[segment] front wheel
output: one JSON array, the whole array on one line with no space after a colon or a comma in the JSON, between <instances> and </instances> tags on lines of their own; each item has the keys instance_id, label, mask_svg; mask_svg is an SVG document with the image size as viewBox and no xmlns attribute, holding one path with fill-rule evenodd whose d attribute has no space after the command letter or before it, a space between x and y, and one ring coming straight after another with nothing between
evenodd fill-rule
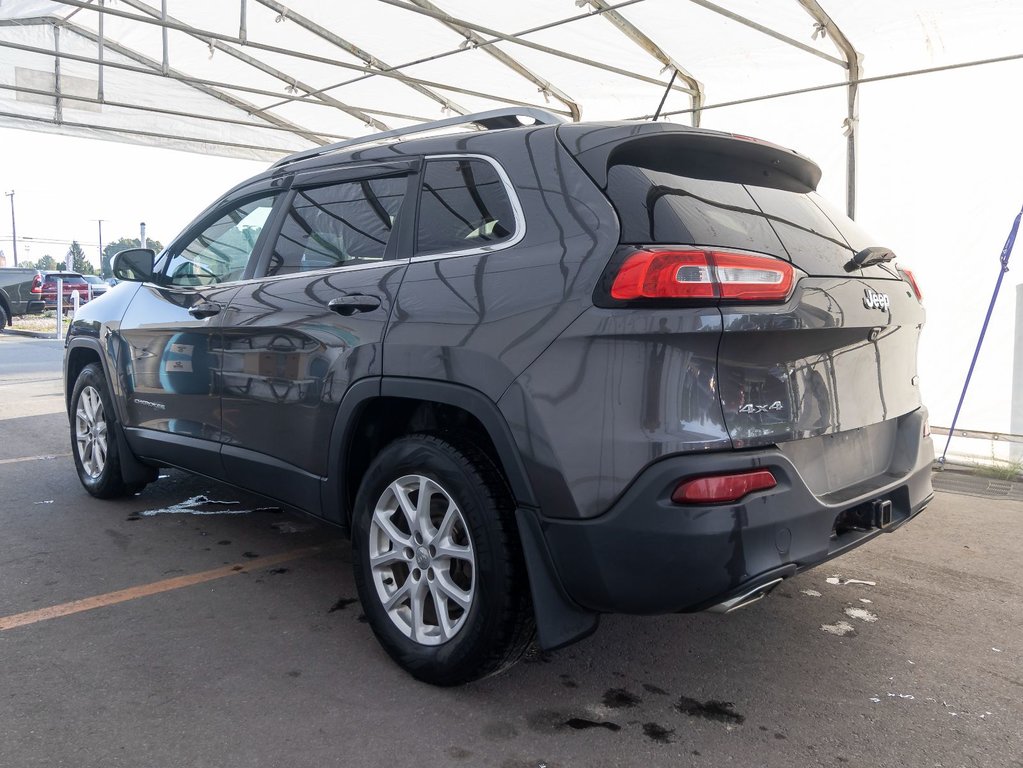
<instances>
[{"instance_id":1,"label":"front wheel","mask_svg":"<svg viewBox=\"0 0 1023 768\"><path fill-rule=\"evenodd\" d=\"M361 601L375 635L394 660L416 678L437 685L457 685L501 671L519 659L533 635L533 622L527 580L513 515L514 507L508 488L495 466L483 453L470 446L457 446L439 437L414 434L391 443L374 460L360 486L352 525L355 577Z\"/></svg>"},{"instance_id":2,"label":"front wheel","mask_svg":"<svg viewBox=\"0 0 1023 768\"><path fill-rule=\"evenodd\" d=\"M72 452L80 481L91 495L101 498L113 498L132 494L142 486L125 484L121 472L120 459L115 430L117 426L105 376L99 363L91 363L83 368L76 380L71 399L71 434Z\"/></svg>"}]
</instances>

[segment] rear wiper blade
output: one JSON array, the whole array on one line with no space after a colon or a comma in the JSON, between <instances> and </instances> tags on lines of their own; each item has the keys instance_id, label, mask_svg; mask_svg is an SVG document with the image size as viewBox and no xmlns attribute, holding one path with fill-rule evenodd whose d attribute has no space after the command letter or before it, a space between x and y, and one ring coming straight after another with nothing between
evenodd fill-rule
<instances>
[{"instance_id":1,"label":"rear wiper blade","mask_svg":"<svg viewBox=\"0 0 1023 768\"><path fill-rule=\"evenodd\" d=\"M849 262L845 264L844 269L849 272L868 266L889 262L895 259L895 254L888 248L877 246L872 246L862 250L855 254Z\"/></svg>"}]
</instances>

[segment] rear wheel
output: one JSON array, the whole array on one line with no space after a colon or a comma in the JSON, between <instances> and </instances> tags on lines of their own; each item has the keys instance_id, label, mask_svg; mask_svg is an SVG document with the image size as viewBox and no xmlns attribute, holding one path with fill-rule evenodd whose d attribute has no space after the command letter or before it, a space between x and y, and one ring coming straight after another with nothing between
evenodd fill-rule
<instances>
[{"instance_id":1,"label":"rear wheel","mask_svg":"<svg viewBox=\"0 0 1023 768\"><path fill-rule=\"evenodd\" d=\"M2 303L0 303L0 333L10 324L10 316L6 310Z\"/></svg>"},{"instance_id":2,"label":"rear wheel","mask_svg":"<svg viewBox=\"0 0 1023 768\"><path fill-rule=\"evenodd\" d=\"M457 446L436 436L413 435L391 443L374 459L360 487L353 522L354 573L366 616L379 641L396 662L416 678L437 685L457 685L501 671L519 659L533 635L533 621L525 571L513 516L514 505L502 476L486 456L470 446Z\"/></svg>"},{"instance_id":3,"label":"rear wheel","mask_svg":"<svg viewBox=\"0 0 1023 768\"><path fill-rule=\"evenodd\" d=\"M71 400L71 434L72 452L80 481L91 495L101 498L113 498L133 494L143 486L126 484L122 478L118 445L116 439L114 413L105 376L99 363L92 363L83 368L76 381Z\"/></svg>"}]
</instances>

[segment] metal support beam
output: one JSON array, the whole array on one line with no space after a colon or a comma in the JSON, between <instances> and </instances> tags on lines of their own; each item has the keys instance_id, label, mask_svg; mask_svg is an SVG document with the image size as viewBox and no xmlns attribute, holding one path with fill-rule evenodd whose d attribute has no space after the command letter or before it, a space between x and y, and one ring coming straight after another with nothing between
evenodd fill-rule
<instances>
[{"instance_id":1,"label":"metal support beam","mask_svg":"<svg viewBox=\"0 0 1023 768\"><path fill-rule=\"evenodd\" d=\"M98 19L97 59L99 60L98 71L97 99L102 102L104 98L104 69L103 62L105 47L105 38L104 27L105 15L100 13ZM105 0L99 0L99 6L104 7Z\"/></svg>"},{"instance_id":2,"label":"metal support beam","mask_svg":"<svg viewBox=\"0 0 1023 768\"><path fill-rule=\"evenodd\" d=\"M220 40L206 37L201 34L184 29L185 34L201 41L259 70L286 83L290 86L311 93L316 89L292 76L249 55ZM382 131L388 129L387 125L361 110L355 109L335 98L324 94L318 94L316 98L345 113L360 120L369 127ZM126 4L151 16L159 16L164 36L167 36L167 22L172 22L177 25L183 25L181 21L157 10L141 0L121 0ZM162 0L165 6L167 0Z\"/></svg>"},{"instance_id":3,"label":"metal support beam","mask_svg":"<svg viewBox=\"0 0 1023 768\"><path fill-rule=\"evenodd\" d=\"M164 74L168 74L170 69L169 64L168 33L167 26L162 26L161 30L162 38L162 69ZM167 8L167 0L161 0L161 18L165 23L168 19Z\"/></svg>"},{"instance_id":4,"label":"metal support beam","mask_svg":"<svg viewBox=\"0 0 1023 768\"><path fill-rule=\"evenodd\" d=\"M150 138L157 138L188 142L200 145L208 145L247 149L284 155L293 154L293 149L219 140L199 138L167 133L115 127L68 121L64 121L61 127L72 128L81 128L104 133L134 135ZM53 119L41 117L33 117L18 113L0 112L0 118L8 118L21 121L48 124L54 124Z\"/></svg>"},{"instance_id":5,"label":"metal support beam","mask_svg":"<svg viewBox=\"0 0 1023 768\"><path fill-rule=\"evenodd\" d=\"M490 36L498 40L529 48L553 56L623 76L627 78L663 87L664 83L656 78L643 75L605 63L570 53L526 40L519 36L505 34L496 30L459 18L452 17L414 5L404 0L377 0L383 3L412 12L438 19L446 22L450 20L465 28ZM682 86L675 86L674 90L690 94L692 89ZM57 0L61 2L69 2L72 0Z\"/></svg>"},{"instance_id":6,"label":"metal support beam","mask_svg":"<svg viewBox=\"0 0 1023 768\"><path fill-rule=\"evenodd\" d=\"M580 121L581 111L578 103L549 81L536 74L515 58L493 45L485 45L482 50L525 79L537 86L545 97L552 96L563 103L568 108L573 121ZM471 44L478 47L487 41L479 34L461 23L428 0L410 0L414 5L431 12L431 16L464 37Z\"/></svg>"},{"instance_id":7,"label":"metal support beam","mask_svg":"<svg viewBox=\"0 0 1023 768\"><path fill-rule=\"evenodd\" d=\"M238 38L243 46L247 41L247 0L240 0L240 10L239 33Z\"/></svg>"},{"instance_id":8,"label":"metal support beam","mask_svg":"<svg viewBox=\"0 0 1023 768\"><path fill-rule=\"evenodd\" d=\"M847 216L855 218L857 178L858 140L858 101L859 83L862 73L862 56L816 0L798 0L799 4L806 10L819 26L820 31L828 36L844 57L848 65L847 74L847 116L844 122L844 132L846 136L847 184L846 197Z\"/></svg>"},{"instance_id":9,"label":"metal support beam","mask_svg":"<svg viewBox=\"0 0 1023 768\"><path fill-rule=\"evenodd\" d=\"M590 5L596 9L603 12L602 16L615 26L627 37L662 64L665 70L671 69L689 86L692 105L692 123L694 127L698 127L700 122L701 109L705 99L705 90L703 84L671 57L658 45L639 29L618 12L610 9L604 0L586 0Z\"/></svg>"},{"instance_id":10,"label":"metal support beam","mask_svg":"<svg viewBox=\"0 0 1023 768\"><path fill-rule=\"evenodd\" d=\"M825 53L783 34L706 0L688 0L694 4L730 19L780 41L844 68L848 68L847 62Z\"/></svg>"},{"instance_id":11,"label":"metal support beam","mask_svg":"<svg viewBox=\"0 0 1023 768\"><path fill-rule=\"evenodd\" d=\"M428 55L391 67L387 73L364 74L348 80L338 82L320 89L319 93L324 93L371 78L377 74L389 75L411 67L433 62L448 57L464 53L472 48L462 45L456 48ZM510 37L519 38L594 17L600 11L594 11L562 18L512 33ZM617 9L643 2L645 0L621 0L608 8ZM479 44L476 48L482 48L500 42L501 38L492 38ZM524 102L503 98L504 103L530 107L535 106ZM269 105L267 109L273 109L293 99L289 99ZM571 114L548 108L548 110L569 116ZM447 86L446 90L455 90Z\"/></svg>"},{"instance_id":12,"label":"metal support beam","mask_svg":"<svg viewBox=\"0 0 1023 768\"><path fill-rule=\"evenodd\" d=\"M567 113L531 103L483 91L464 88L451 84L410 77L395 71L381 71L331 58L247 40L244 44L250 48L358 72L367 77L378 76L401 80L455 93L459 93L509 104L553 111L563 115ZM208 44L212 40L242 45L242 41L236 37L197 28L171 20L165 22L151 16L141 16L109 7L100 8L82 0L52 0L55 2L73 7L111 15L140 23L166 27L193 36ZM318 89L305 96L292 97L288 94L257 89L240 84L223 83L189 76L189 82L272 96L283 100L277 104L262 108L266 110L293 101L324 105L317 97L333 87ZM374 114L387 114L382 110L365 110ZM655 79L636 76L640 79L648 79L654 83L659 83ZM6 20L0 20L0 26L6 25ZM186 77L178 73L177 80ZM17 20L20 26L24 20Z\"/></svg>"},{"instance_id":13,"label":"metal support beam","mask_svg":"<svg viewBox=\"0 0 1023 768\"><path fill-rule=\"evenodd\" d=\"M290 95L283 92L257 88L239 83L231 83L190 76L173 70L167 76L163 75L157 62L155 70L149 67L138 67L104 59L105 67L151 76L165 77L195 87L204 86L215 90L225 89L281 99L280 104L295 101L315 106L331 108L329 104L309 95ZM429 81L416 80L426 84L522 107L542 109L566 116L568 112L549 108L496 95L468 90ZM270 120L280 120L287 123L283 118L277 118L271 111L277 104L260 107L236 98L244 112ZM369 106L359 106L360 110L373 114L420 122L431 119L426 117L393 112ZM52 56L52 50L0 40L0 47ZM0 19L0 27L55 23L54 18L35 18L31 19L7 20ZM99 63L98 58L61 52L61 58L95 65ZM89 40L96 40L96 34L82 28L74 29ZM108 47L115 51L116 44L110 43ZM61 24L66 28L72 28L66 23Z\"/></svg>"},{"instance_id":14,"label":"metal support beam","mask_svg":"<svg viewBox=\"0 0 1023 768\"><path fill-rule=\"evenodd\" d=\"M294 11L276 0L256 0L261 4L315 35L361 60L370 67L383 71L392 71L395 69L361 48L308 18ZM446 109L457 114L468 114L469 110L431 89L411 81L407 77L399 75L398 79L422 95L440 104Z\"/></svg>"},{"instance_id":15,"label":"metal support beam","mask_svg":"<svg viewBox=\"0 0 1023 768\"><path fill-rule=\"evenodd\" d=\"M264 112L254 105L208 84L185 76L172 70L166 75L162 75L160 63L134 50L113 41L105 40L105 46L115 53L144 65L136 67L116 62L103 61L104 66L149 75L166 77L179 81L203 93L242 111L276 125L285 127L291 132L319 145L330 143L317 134L280 117ZM62 27L91 41L99 43L99 35L88 29L66 21L60 22L51 18L17 19L17 26L24 26L60 23ZM59 59L66 59L99 65L99 60L64 52L57 54L36 47L0 41L0 47L52 55Z\"/></svg>"},{"instance_id":16,"label":"metal support beam","mask_svg":"<svg viewBox=\"0 0 1023 768\"><path fill-rule=\"evenodd\" d=\"M295 129L270 123L266 124L246 120L150 106L143 104L104 100L82 96L65 97L66 101L90 103L120 109L143 111L150 114L158 114L229 125L233 125L295 134ZM30 88L8 84L0 83L0 90L54 98L58 95L54 91ZM334 140L350 140L351 136L323 132L315 135ZM426 118L416 118L424 122Z\"/></svg>"},{"instance_id":17,"label":"metal support beam","mask_svg":"<svg viewBox=\"0 0 1023 768\"><path fill-rule=\"evenodd\" d=\"M61 91L60 26L53 25L54 43L54 74L55 110L54 119L55 123L59 125L63 122L63 116L62 112L63 106Z\"/></svg>"}]
</instances>

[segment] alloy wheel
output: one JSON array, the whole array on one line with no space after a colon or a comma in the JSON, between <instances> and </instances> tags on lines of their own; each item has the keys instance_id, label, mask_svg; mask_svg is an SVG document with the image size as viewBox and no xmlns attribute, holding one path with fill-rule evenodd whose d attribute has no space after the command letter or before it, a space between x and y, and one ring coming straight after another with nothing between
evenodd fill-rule
<instances>
[{"instance_id":1,"label":"alloy wheel","mask_svg":"<svg viewBox=\"0 0 1023 768\"><path fill-rule=\"evenodd\" d=\"M107 453L107 426L103 404L100 394L96 388L90 385L83 388L80 394L75 415L75 428L76 448L84 471L90 478L98 478L106 467Z\"/></svg>"},{"instance_id":2,"label":"alloy wheel","mask_svg":"<svg viewBox=\"0 0 1023 768\"><path fill-rule=\"evenodd\" d=\"M378 596L389 618L404 635L422 645L438 645L452 639L464 625L474 598L476 587L476 561L474 548L463 514L450 494L436 481L421 475L405 475L388 485L376 503L369 529L369 556L372 579Z\"/></svg>"}]
</instances>

